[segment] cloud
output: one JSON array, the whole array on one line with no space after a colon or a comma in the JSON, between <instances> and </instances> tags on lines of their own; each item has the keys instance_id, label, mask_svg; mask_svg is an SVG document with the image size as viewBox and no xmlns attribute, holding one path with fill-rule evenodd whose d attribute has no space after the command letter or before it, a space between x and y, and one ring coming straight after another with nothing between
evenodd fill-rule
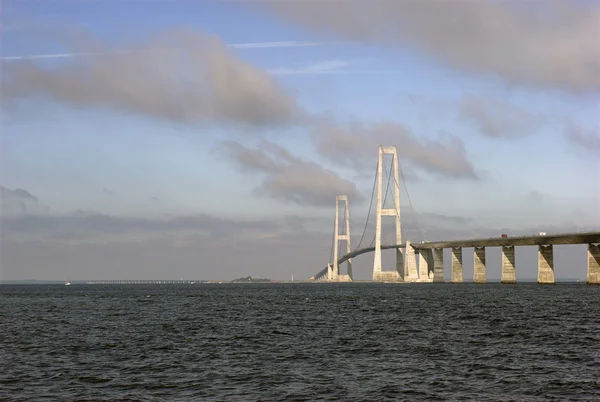
<instances>
[{"instance_id":1,"label":"cloud","mask_svg":"<svg viewBox=\"0 0 600 402\"><path fill-rule=\"evenodd\" d=\"M23 241L3 240L2 268L0 279L5 280L26 278L64 280L132 279L209 279L230 280L242 276L265 277L275 279L289 279L293 273L296 278L307 278L327 263L329 252L327 244L331 243L331 234L311 233L286 233L257 240L244 240L216 245L203 238L186 237L176 244L170 239L156 239L132 242L81 243L77 244L41 242L35 240Z\"/></svg>"},{"instance_id":2,"label":"cloud","mask_svg":"<svg viewBox=\"0 0 600 402\"><path fill-rule=\"evenodd\" d=\"M36 278L41 279L84 279L115 278L119 279L154 278L232 279L236 277L249 275L276 278L289 278L293 272L298 277L309 277L313 268L325 264L329 255L330 235L306 230L306 219L297 216L266 219L228 220L204 214L158 218L134 218L83 212L67 216L49 216L31 215L9 218L2 216L2 267L0 279ZM289 259L291 255L303 257Z\"/></svg>"},{"instance_id":3,"label":"cloud","mask_svg":"<svg viewBox=\"0 0 600 402\"><path fill-rule=\"evenodd\" d=\"M521 108L508 103L491 98L472 94L465 94L459 106L459 115L460 119L467 122L472 125L478 134L492 138L501 138L520 137L537 133L546 122L547 118L542 115L538 115Z\"/></svg>"},{"instance_id":4,"label":"cloud","mask_svg":"<svg viewBox=\"0 0 600 402\"><path fill-rule=\"evenodd\" d=\"M297 215L290 215L292 216L287 216L285 219L286 223L293 231L298 232L305 232L306 228L304 224L306 219Z\"/></svg>"},{"instance_id":5,"label":"cloud","mask_svg":"<svg viewBox=\"0 0 600 402\"><path fill-rule=\"evenodd\" d=\"M206 122L240 123L254 125L266 125L287 123L298 117L300 110L296 102L283 91L266 72L243 61L224 45L218 38L190 31L177 31L158 35L143 43L139 43L130 51L117 54L95 38L84 35L77 46L87 51L73 53L94 53L95 57L79 58L52 68L44 68L27 61L5 64L2 85L4 102L39 95L49 97L78 107L87 106L104 107L187 123Z\"/></svg>"},{"instance_id":6,"label":"cloud","mask_svg":"<svg viewBox=\"0 0 600 402\"><path fill-rule=\"evenodd\" d=\"M274 143L263 140L258 148L252 149L235 142L223 142L224 150L230 154L244 171L253 171L264 176L263 182L257 190L257 194L305 206L330 206L337 194L346 194L355 202L360 202L363 198L357 189L355 184L341 177L335 172L328 170L317 164L298 158L282 147Z\"/></svg>"},{"instance_id":7,"label":"cloud","mask_svg":"<svg viewBox=\"0 0 600 402\"><path fill-rule=\"evenodd\" d=\"M496 139L502 138L509 139L517 139L525 136L536 135L545 130L556 132L564 137L574 148L594 154L600 152L600 130L591 128L587 128L578 123L572 116L556 114L535 113L524 108L489 96L466 93L458 104L409 94L410 101L422 103L423 107L434 108L441 112L455 114L458 119L468 124L475 129L476 133L485 137Z\"/></svg>"},{"instance_id":8,"label":"cloud","mask_svg":"<svg viewBox=\"0 0 600 402\"><path fill-rule=\"evenodd\" d=\"M432 223L438 223L436 224L444 223L460 225L465 225L473 221L473 219L468 217L456 216L434 213L423 213L418 216L425 221Z\"/></svg>"},{"instance_id":9,"label":"cloud","mask_svg":"<svg viewBox=\"0 0 600 402\"><path fill-rule=\"evenodd\" d=\"M38 198L26 190L19 188L12 190L0 185L0 196L4 199L17 199L26 201L37 202Z\"/></svg>"},{"instance_id":10,"label":"cloud","mask_svg":"<svg viewBox=\"0 0 600 402\"><path fill-rule=\"evenodd\" d=\"M273 79L268 73L241 60L219 40L213 37L188 31L176 31L155 36L125 51L112 49L86 34L74 45L72 54L89 54L95 57L75 58L51 68L41 66L29 61L7 63L2 83L4 100L10 102L41 95L79 107L105 107L186 123L204 122L249 124L254 126L285 125L302 123L312 127L321 127L321 119L304 111ZM462 142L454 136L444 142L420 139L398 125L382 124L355 132L342 129L332 123L315 131L313 139L320 154L339 162L357 155L372 162L374 144L398 144L400 155L423 169L456 177L477 177L467 158ZM265 178L257 194L303 205L327 205L337 192L361 199L356 186L336 173L296 157L274 144L265 142L268 146L263 150L235 149L239 159L250 153L277 167L253 168ZM279 70L278 74L303 74L335 71L348 65L369 60L331 60L294 70ZM237 44L239 48L316 45L314 42L263 42L252 44ZM331 150L340 145L338 141L359 141L358 146L343 155Z\"/></svg>"},{"instance_id":11,"label":"cloud","mask_svg":"<svg viewBox=\"0 0 600 402\"><path fill-rule=\"evenodd\" d=\"M528 194L528 198L536 202L541 202L544 200L545 196L540 192L534 189L535 190L531 190Z\"/></svg>"},{"instance_id":12,"label":"cloud","mask_svg":"<svg viewBox=\"0 0 600 402\"><path fill-rule=\"evenodd\" d=\"M38 198L26 190L19 188L12 190L3 186L0 186L0 196L1 216L9 216L18 215L38 210L43 207L39 204Z\"/></svg>"},{"instance_id":13,"label":"cloud","mask_svg":"<svg viewBox=\"0 0 600 402\"><path fill-rule=\"evenodd\" d=\"M259 221L255 220L235 221L215 217L205 214L157 218L122 217L103 214L90 211L77 211L70 215L49 215L27 214L2 219L4 233L6 238L17 241L36 239L47 242L90 243L111 241L128 242L135 242L162 239L177 239L181 237L187 237L202 238L214 244L220 244L222 240L233 241L261 237L267 232L279 232L287 227L282 223L275 221Z\"/></svg>"},{"instance_id":14,"label":"cloud","mask_svg":"<svg viewBox=\"0 0 600 402\"><path fill-rule=\"evenodd\" d=\"M378 0L367 2L360 0L342 1L282 1L261 3L258 7L274 12L278 15L316 29L354 40L382 43L417 49L455 68L498 76L510 83L552 88L576 92L597 92L600 88L600 48L597 42L600 35L600 5L595 2L585 4L555 0L540 3L486 0L475 2L417 1Z\"/></svg>"},{"instance_id":15,"label":"cloud","mask_svg":"<svg viewBox=\"0 0 600 402\"><path fill-rule=\"evenodd\" d=\"M591 129L586 129L580 126L573 124L571 124L567 127L565 136L568 141L580 148L596 154L600 153L600 131L597 130L595 131Z\"/></svg>"},{"instance_id":16,"label":"cloud","mask_svg":"<svg viewBox=\"0 0 600 402\"><path fill-rule=\"evenodd\" d=\"M347 128L324 124L315 130L313 137L319 153L325 157L341 165L358 168L366 165L370 167L377 156L377 150L374 144L387 145L396 145L401 166L407 161L412 165L433 173L459 178L478 178L475 170L468 158L463 143L458 137L448 136L445 141L420 138L414 135L408 128L396 123L380 123L369 125L354 123Z\"/></svg>"}]
</instances>

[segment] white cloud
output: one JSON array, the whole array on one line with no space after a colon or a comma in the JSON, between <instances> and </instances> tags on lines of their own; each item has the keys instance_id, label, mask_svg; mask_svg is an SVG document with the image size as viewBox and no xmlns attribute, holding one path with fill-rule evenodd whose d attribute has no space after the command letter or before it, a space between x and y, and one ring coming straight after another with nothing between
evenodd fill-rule
<instances>
[{"instance_id":1,"label":"white cloud","mask_svg":"<svg viewBox=\"0 0 600 402\"><path fill-rule=\"evenodd\" d=\"M373 144L397 145L398 156L403 160L407 160L414 166L431 172L453 177L476 179L477 174L467 155L463 142L457 136L449 136L445 139L432 140L415 135L412 131L400 124L392 122L383 122L375 124L367 125L356 123L343 127L333 124L323 123L314 130L313 139L320 154L332 161L344 166L360 168L366 164L370 166L376 155L376 149Z\"/></svg>"},{"instance_id":2,"label":"white cloud","mask_svg":"<svg viewBox=\"0 0 600 402\"><path fill-rule=\"evenodd\" d=\"M463 97L460 103L459 109L459 117L464 121L473 126L478 134L492 138L504 138L519 137L536 134L547 121L548 117L544 115L530 112L522 108L500 100L489 97L467 93Z\"/></svg>"},{"instance_id":3,"label":"white cloud","mask_svg":"<svg viewBox=\"0 0 600 402\"><path fill-rule=\"evenodd\" d=\"M282 17L339 37L354 41L382 43L423 52L448 65L467 71L498 76L510 83L580 92L600 91L600 47L597 42L600 37L600 4L551 0L540 2L502 1L489 0L475 1L350 0L342 1L312 0L308 1L280 1L259 3L257 7L271 11Z\"/></svg>"},{"instance_id":4,"label":"white cloud","mask_svg":"<svg viewBox=\"0 0 600 402\"><path fill-rule=\"evenodd\" d=\"M315 163L299 158L277 144L263 140L255 150L234 142L227 142L223 144L226 150L244 171L253 171L264 176L263 182L257 190L257 194L305 206L330 206L337 194L346 194L356 203L363 199L355 184L339 176L336 172L326 169Z\"/></svg>"},{"instance_id":5,"label":"white cloud","mask_svg":"<svg viewBox=\"0 0 600 402\"><path fill-rule=\"evenodd\" d=\"M93 55L97 57L86 57L52 69L45 69L27 61L7 64L3 70L2 89L4 102L17 101L25 97L40 95L80 107L84 106L107 107L185 123L212 122L263 125L287 123L298 117L301 112L296 102L281 89L266 72L240 59L223 44L218 38L191 31L177 31L159 35L143 43L138 44L135 51L113 51L93 37L82 35L79 46L89 51L69 53Z\"/></svg>"}]
</instances>

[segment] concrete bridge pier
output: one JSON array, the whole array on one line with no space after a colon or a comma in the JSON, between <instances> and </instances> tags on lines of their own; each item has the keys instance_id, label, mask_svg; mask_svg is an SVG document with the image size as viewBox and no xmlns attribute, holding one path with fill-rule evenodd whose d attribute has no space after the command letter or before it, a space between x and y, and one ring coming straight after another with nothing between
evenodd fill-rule
<instances>
[{"instance_id":1,"label":"concrete bridge pier","mask_svg":"<svg viewBox=\"0 0 600 402\"><path fill-rule=\"evenodd\" d=\"M426 262L428 267L428 273L429 281L433 283L434 273L434 259L433 250L429 249L425 251Z\"/></svg>"},{"instance_id":2,"label":"concrete bridge pier","mask_svg":"<svg viewBox=\"0 0 600 402\"><path fill-rule=\"evenodd\" d=\"M538 245L538 269L537 284L554 284L555 280L553 260L553 245Z\"/></svg>"},{"instance_id":3,"label":"concrete bridge pier","mask_svg":"<svg viewBox=\"0 0 600 402\"><path fill-rule=\"evenodd\" d=\"M451 283L463 283L463 275L462 252L462 247L452 247L452 274Z\"/></svg>"},{"instance_id":4,"label":"concrete bridge pier","mask_svg":"<svg viewBox=\"0 0 600 402\"><path fill-rule=\"evenodd\" d=\"M419 268L419 282L433 282L433 270L434 272L432 250L426 249L420 249L422 250L417 250L419 263L418 262Z\"/></svg>"},{"instance_id":5,"label":"concrete bridge pier","mask_svg":"<svg viewBox=\"0 0 600 402\"><path fill-rule=\"evenodd\" d=\"M433 283L444 283L445 281L444 273L443 254L443 248L434 248L433 251L433 260L434 270Z\"/></svg>"},{"instance_id":6,"label":"concrete bridge pier","mask_svg":"<svg viewBox=\"0 0 600 402\"><path fill-rule=\"evenodd\" d=\"M332 281L337 281L337 272L336 272L334 264L328 264L327 277L327 281L331 282Z\"/></svg>"},{"instance_id":7,"label":"concrete bridge pier","mask_svg":"<svg viewBox=\"0 0 600 402\"><path fill-rule=\"evenodd\" d=\"M485 247L474 247L474 270L473 283L487 283L486 266L486 260Z\"/></svg>"},{"instance_id":8,"label":"concrete bridge pier","mask_svg":"<svg viewBox=\"0 0 600 402\"><path fill-rule=\"evenodd\" d=\"M600 244L594 244L590 243L588 246L588 256L587 279L586 283L600 285Z\"/></svg>"},{"instance_id":9,"label":"concrete bridge pier","mask_svg":"<svg viewBox=\"0 0 600 402\"><path fill-rule=\"evenodd\" d=\"M502 246L502 261L501 284L516 284L516 274L515 263L514 246Z\"/></svg>"},{"instance_id":10,"label":"concrete bridge pier","mask_svg":"<svg viewBox=\"0 0 600 402\"><path fill-rule=\"evenodd\" d=\"M412 246L410 241L406 241L405 261L404 266L406 270L404 277L404 282L415 282L419 279L417 273L416 250Z\"/></svg>"},{"instance_id":11,"label":"concrete bridge pier","mask_svg":"<svg viewBox=\"0 0 600 402\"><path fill-rule=\"evenodd\" d=\"M396 274L400 281L404 281L406 276L406 268L404 259L404 255L401 249L396 249L396 271L395 276Z\"/></svg>"}]
</instances>

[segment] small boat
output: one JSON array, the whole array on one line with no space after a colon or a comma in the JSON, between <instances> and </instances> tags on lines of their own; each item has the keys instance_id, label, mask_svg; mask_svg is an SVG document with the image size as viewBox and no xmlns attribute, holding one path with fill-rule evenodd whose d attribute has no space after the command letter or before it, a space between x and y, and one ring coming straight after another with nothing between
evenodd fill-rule
<instances>
[{"instance_id":1,"label":"small boat","mask_svg":"<svg viewBox=\"0 0 600 402\"><path fill-rule=\"evenodd\" d=\"M65 282L65 286L69 286L72 284L69 282Z\"/></svg>"}]
</instances>

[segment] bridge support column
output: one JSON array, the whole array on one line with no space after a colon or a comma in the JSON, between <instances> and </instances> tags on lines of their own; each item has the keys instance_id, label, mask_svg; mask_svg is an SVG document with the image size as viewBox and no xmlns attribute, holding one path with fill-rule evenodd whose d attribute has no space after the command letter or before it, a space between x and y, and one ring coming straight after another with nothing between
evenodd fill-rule
<instances>
[{"instance_id":1,"label":"bridge support column","mask_svg":"<svg viewBox=\"0 0 600 402\"><path fill-rule=\"evenodd\" d=\"M486 266L486 260L485 247L474 247L474 270L473 283L487 283Z\"/></svg>"},{"instance_id":2,"label":"bridge support column","mask_svg":"<svg viewBox=\"0 0 600 402\"><path fill-rule=\"evenodd\" d=\"M338 264L339 254L339 241L346 241L346 245L347 253L350 253L351 249L350 240L350 227L349 204L347 195L336 195L336 212L334 230L333 260L331 264L333 267L333 273L327 277L329 281L340 281L347 282L352 281L352 264L351 259L348 259L347 266L347 275L342 275ZM345 228L344 233L339 233L339 215L340 209L339 205L342 200L345 204L344 223Z\"/></svg>"},{"instance_id":3,"label":"bridge support column","mask_svg":"<svg viewBox=\"0 0 600 402\"><path fill-rule=\"evenodd\" d=\"M337 279L336 271L334 266L333 264L329 264L328 266L327 275L327 281L331 282L332 281L336 281Z\"/></svg>"},{"instance_id":4,"label":"bridge support column","mask_svg":"<svg viewBox=\"0 0 600 402\"><path fill-rule=\"evenodd\" d=\"M426 249L418 249L419 269L419 282L433 282L433 261L432 250Z\"/></svg>"},{"instance_id":5,"label":"bridge support column","mask_svg":"<svg viewBox=\"0 0 600 402\"><path fill-rule=\"evenodd\" d=\"M428 275L430 282L433 282L434 274L434 256L433 251L432 249L428 249L427 251L426 249L426 260L428 268Z\"/></svg>"},{"instance_id":6,"label":"bridge support column","mask_svg":"<svg viewBox=\"0 0 600 402\"><path fill-rule=\"evenodd\" d=\"M502 246L502 261L501 284L516 284L515 254L514 256L514 246Z\"/></svg>"},{"instance_id":7,"label":"bridge support column","mask_svg":"<svg viewBox=\"0 0 600 402\"><path fill-rule=\"evenodd\" d=\"M404 282L416 282L418 279L417 268L416 255L417 251L413 248L410 241L406 241L405 258L405 265L406 273L404 277Z\"/></svg>"},{"instance_id":8,"label":"bridge support column","mask_svg":"<svg viewBox=\"0 0 600 402\"><path fill-rule=\"evenodd\" d=\"M458 247L452 247L452 274L451 283L463 283L463 275L462 252L462 248Z\"/></svg>"},{"instance_id":9,"label":"bridge support column","mask_svg":"<svg viewBox=\"0 0 600 402\"><path fill-rule=\"evenodd\" d=\"M378 151L377 188L376 227L373 272L373 281L377 281L394 282L403 281L405 277L405 271L404 260L401 249L397 249L396 254L396 271L383 271L381 259L381 236L382 216L391 216L395 217L396 244L402 244L401 228L399 184L398 167L398 158L397 151L395 146L380 146ZM392 155L394 188L394 208L383 208L382 189L383 185L383 156L386 154Z\"/></svg>"},{"instance_id":10,"label":"bridge support column","mask_svg":"<svg viewBox=\"0 0 600 402\"><path fill-rule=\"evenodd\" d=\"M588 256L587 279L586 283L591 284L600 284L600 244L593 244L589 243L588 246Z\"/></svg>"},{"instance_id":11,"label":"bridge support column","mask_svg":"<svg viewBox=\"0 0 600 402\"><path fill-rule=\"evenodd\" d=\"M433 259L434 271L433 282L438 283L444 283L445 281L444 273L443 254L443 248L437 248L433 250Z\"/></svg>"},{"instance_id":12,"label":"bridge support column","mask_svg":"<svg viewBox=\"0 0 600 402\"><path fill-rule=\"evenodd\" d=\"M400 249L396 249L396 273L398 277L401 281L405 280L406 267L404 259L403 251Z\"/></svg>"},{"instance_id":13,"label":"bridge support column","mask_svg":"<svg viewBox=\"0 0 600 402\"><path fill-rule=\"evenodd\" d=\"M553 260L553 245L539 245L538 252L538 269L537 284L554 284L555 280Z\"/></svg>"}]
</instances>

